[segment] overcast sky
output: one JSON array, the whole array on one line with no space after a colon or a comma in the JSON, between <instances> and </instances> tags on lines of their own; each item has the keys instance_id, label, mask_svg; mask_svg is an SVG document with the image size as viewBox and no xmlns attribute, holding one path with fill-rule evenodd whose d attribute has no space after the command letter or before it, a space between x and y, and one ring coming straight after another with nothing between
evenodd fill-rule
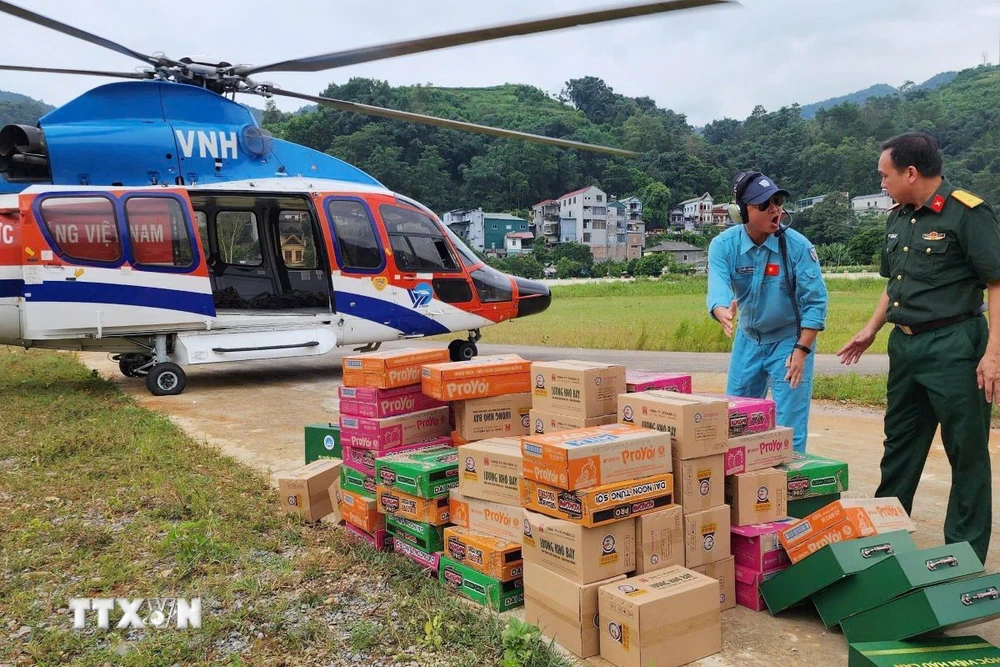
<instances>
[{"instance_id":1,"label":"overcast sky","mask_svg":"<svg viewBox=\"0 0 1000 667\"><path fill-rule=\"evenodd\" d=\"M907 80L920 82L941 71L962 69L980 64L986 51L990 62L996 65L1000 40L1000 0L743 0L742 5L687 11L449 49L312 74L272 73L264 77L287 89L314 94L354 76L378 77L394 85L486 86L512 82L532 84L554 94L570 79L590 75L601 77L618 93L655 98L658 105L683 113L697 126L721 117L745 118L757 103L770 111L796 102L806 104L882 83L898 86ZM233 62L258 64L481 26L566 13L577 9L609 6L609 0L416 0L175 0L149 3L120 0L13 0L40 13L143 52L162 52L173 58L205 54ZM6 15L0 15L0 64L116 70L131 70L137 61ZM0 88L26 94L57 106L109 79L0 72ZM278 100L279 107L288 111L301 106L296 100ZM260 98L240 97L254 106L264 106Z\"/></svg>"}]
</instances>

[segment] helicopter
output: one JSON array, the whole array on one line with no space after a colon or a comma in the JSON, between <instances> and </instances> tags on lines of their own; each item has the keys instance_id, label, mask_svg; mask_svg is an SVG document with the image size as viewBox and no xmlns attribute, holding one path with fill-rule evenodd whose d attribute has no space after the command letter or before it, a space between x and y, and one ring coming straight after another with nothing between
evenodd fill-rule
<instances>
[{"instance_id":1,"label":"helicopter","mask_svg":"<svg viewBox=\"0 0 1000 667\"><path fill-rule=\"evenodd\" d=\"M0 133L0 344L110 353L124 376L144 378L147 389L157 396L181 394L186 385L185 365L321 355L344 345L366 353L389 341L464 332L448 345L452 360L472 359L484 327L546 311L552 295L544 283L505 274L487 265L425 205L387 188L365 172L334 157L269 135L235 95L282 96L344 111L618 156L637 155L623 149L504 129L285 90L257 78L271 72L314 72L477 42L719 4L730 0L675 0L637 4L488 27L253 66L200 57L171 58L141 52L2 0L0 12L111 50L144 63L138 72L0 65L0 70L98 76L125 80L96 87L42 117L36 126L7 125Z\"/></svg>"}]
</instances>

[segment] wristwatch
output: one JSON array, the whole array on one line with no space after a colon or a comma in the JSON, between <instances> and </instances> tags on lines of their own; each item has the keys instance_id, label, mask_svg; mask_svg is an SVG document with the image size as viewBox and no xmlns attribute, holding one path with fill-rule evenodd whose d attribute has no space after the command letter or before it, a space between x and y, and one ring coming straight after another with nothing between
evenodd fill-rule
<instances>
[{"instance_id":1,"label":"wristwatch","mask_svg":"<svg viewBox=\"0 0 1000 667\"><path fill-rule=\"evenodd\" d=\"M809 347L799 343L795 343L793 346L794 349L800 350L809 355L813 350Z\"/></svg>"}]
</instances>

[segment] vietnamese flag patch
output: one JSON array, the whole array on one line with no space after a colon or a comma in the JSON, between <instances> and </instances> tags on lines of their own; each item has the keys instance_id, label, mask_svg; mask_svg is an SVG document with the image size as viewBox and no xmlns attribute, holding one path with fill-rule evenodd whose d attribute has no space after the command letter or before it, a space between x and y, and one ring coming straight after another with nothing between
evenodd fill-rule
<instances>
[{"instance_id":1,"label":"vietnamese flag patch","mask_svg":"<svg viewBox=\"0 0 1000 667\"><path fill-rule=\"evenodd\" d=\"M779 264L772 264L770 263L766 265L765 272L765 276L779 276Z\"/></svg>"}]
</instances>

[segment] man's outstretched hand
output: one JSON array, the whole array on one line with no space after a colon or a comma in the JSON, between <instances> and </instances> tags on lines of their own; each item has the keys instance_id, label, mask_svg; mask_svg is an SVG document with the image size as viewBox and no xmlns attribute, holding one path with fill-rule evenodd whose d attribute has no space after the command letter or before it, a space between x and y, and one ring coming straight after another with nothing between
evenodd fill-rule
<instances>
[{"instance_id":1,"label":"man's outstretched hand","mask_svg":"<svg viewBox=\"0 0 1000 667\"><path fill-rule=\"evenodd\" d=\"M737 300L733 299L729 307L719 306L713 310L713 314L720 323L726 336L732 338L734 330L737 311Z\"/></svg>"}]
</instances>

